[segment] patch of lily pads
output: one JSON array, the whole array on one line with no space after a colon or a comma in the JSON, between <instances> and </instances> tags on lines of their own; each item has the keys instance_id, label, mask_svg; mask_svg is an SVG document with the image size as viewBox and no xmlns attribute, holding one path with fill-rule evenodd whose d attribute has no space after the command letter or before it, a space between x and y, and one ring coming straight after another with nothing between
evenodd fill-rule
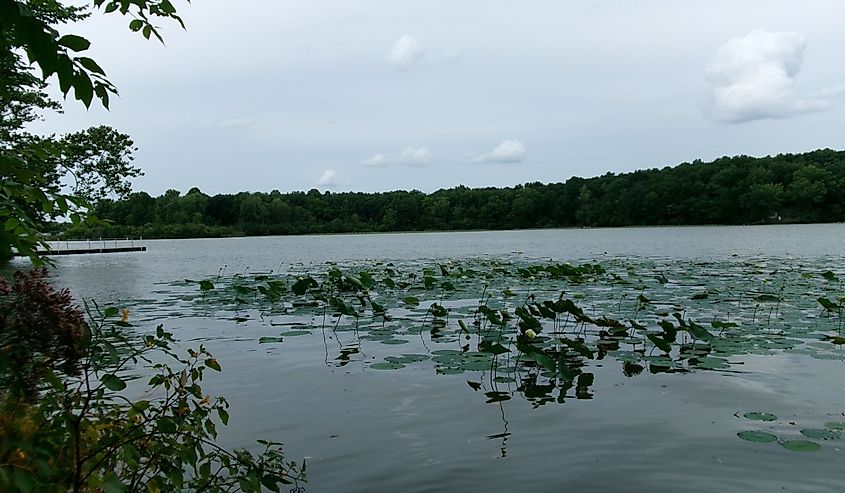
<instances>
[{"instance_id":1,"label":"patch of lily pads","mask_svg":"<svg viewBox=\"0 0 845 493\"><path fill-rule=\"evenodd\" d=\"M845 430L845 423L839 422L827 422L824 428L801 428L800 433L804 438L782 438L768 431L752 430L743 430L736 434L742 440L754 443L778 443L785 449L796 452L811 452L821 450L821 445L816 440L826 441L831 440L839 440L841 436L841 431ZM741 415L747 420L771 423L777 421L777 416L771 413L763 412L748 412Z\"/></svg>"},{"instance_id":2,"label":"patch of lily pads","mask_svg":"<svg viewBox=\"0 0 845 493\"><path fill-rule=\"evenodd\" d=\"M327 343L325 352L338 351L343 364L366 364L377 370L401 370L411 363L398 354L375 363L364 362L365 345L378 354L391 346L409 347L407 351L426 355L419 366L443 374L490 372L490 381L503 383L536 382L520 391L529 401L537 388L556 388L561 403L580 383L582 397L593 378L580 377L598 360L616 360L620 371L629 379L647 373L721 372L742 371L742 357L790 352L820 359L845 360L843 316L845 270L831 269L829 261L759 258L695 262L669 259L613 258L575 263L517 258L328 263L322 266L292 265L282 271L235 275L220 272L206 279L186 280L163 286L159 303L187 316L210 316L233 319L244 328L289 325L289 330L258 337L259 344L297 345L295 338L321 329L340 344L334 350ZM776 416L756 412L745 414L749 420L774 421ZM361 353L344 353L343 346L362 347ZM831 433L843 430L826 428Z\"/></svg>"}]
</instances>

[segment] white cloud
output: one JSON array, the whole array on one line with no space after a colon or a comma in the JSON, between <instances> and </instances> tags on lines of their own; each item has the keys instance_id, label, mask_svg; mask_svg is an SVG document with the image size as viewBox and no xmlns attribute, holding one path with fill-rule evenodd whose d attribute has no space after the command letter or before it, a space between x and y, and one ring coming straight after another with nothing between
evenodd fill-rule
<instances>
[{"instance_id":1,"label":"white cloud","mask_svg":"<svg viewBox=\"0 0 845 493\"><path fill-rule=\"evenodd\" d=\"M402 152L399 161L404 164L417 166L429 164L431 158L431 153L425 148L417 148L407 147Z\"/></svg>"},{"instance_id":2,"label":"white cloud","mask_svg":"<svg viewBox=\"0 0 845 493\"><path fill-rule=\"evenodd\" d=\"M362 160L360 164L373 167L384 167L392 165L411 166L425 166L431 163L432 158L432 154L427 148L423 147L416 148L412 147L407 147L401 151L399 156L395 158L390 158L381 153L373 155L372 157Z\"/></svg>"},{"instance_id":3,"label":"white cloud","mask_svg":"<svg viewBox=\"0 0 845 493\"><path fill-rule=\"evenodd\" d=\"M473 161L479 163L518 163L523 161L526 156L526 149L523 143L518 140L509 140L504 140L490 152L477 156Z\"/></svg>"},{"instance_id":4,"label":"white cloud","mask_svg":"<svg viewBox=\"0 0 845 493\"><path fill-rule=\"evenodd\" d=\"M409 68L422 63L424 59L425 55L423 48L417 40L408 34L403 34L395 43L389 53L387 59L387 63L392 66L398 68Z\"/></svg>"},{"instance_id":5,"label":"white cloud","mask_svg":"<svg viewBox=\"0 0 845 493\"><path fill-rule=\"evenodd\" d=\"M383 154L376 154L371 157L363 160L361 162L363 165L376 167L379 166L386 166L388 163Z\"/></svg>"},{"instance_id":6,"label":"white cloud","mask_svg":"<svg viewBox=\"0 0 845 493\"><path fill-rule=\"evenodd\" d=\"M425 66L431 66L454 61L460 58L460 53L453 50L449 50L441 52L431 52L427 50L413 37L408 34L403 34L394 44L387 56L386 61L388 65L394 68L402 70Z\"/></svg>"},{"instance_id":7,"label":"white cloud","mask_svg":"<svg viewBox=\"0 0 845 493\"><path fill-rule=\"evenodd\" d=\"M325 170L315 183L318 186L329 188L335 187L338 184L336 171L332 170Z\"/></svg>"},{"instance_id":8,"label":"white cloud","mask_svg":"<svg viewBox=\"0 0 845 493\"><path fill-rule=\"evenodd\" d=\"M808 112L824 110L830 106L821 92L810 96L801 96L795 92L795 79L801 69L806 42L802 35L792 32L769 32L757 28L743 37L737 37L730 40L717 51L707 71L707 77L712 87L708 108L709 116L715 121L737 123L770 118L784 118Z\"/></svg>"}]
</instances>

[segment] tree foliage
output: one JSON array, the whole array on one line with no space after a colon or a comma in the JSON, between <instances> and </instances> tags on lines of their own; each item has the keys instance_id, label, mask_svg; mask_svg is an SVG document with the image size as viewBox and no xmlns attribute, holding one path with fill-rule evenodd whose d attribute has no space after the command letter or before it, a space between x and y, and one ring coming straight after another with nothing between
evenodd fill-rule
<instances>
[{"instance_id":1,"label":"tree foliage","mask_svg":"<svg viewBox=\"0 0 845 493\"><path fill-rule=\"evenodd\" d=\"M37 263L43 260L37 252L49 248L39 234L45 218L65 216L77 223L85 220L91 202L112 195L122 197L129 193L129 179L140 175L140 171L131 165L134 144L128 136L108 127L101 126L59 137L34 135L26 130L27 125L41 118L44 111L61 111L61 105L46 94L47 82L55 78L61 91L67 96L72 89L76 99L88 107L95 98L108 108L110 94L117 93L101 67L85 54L91 43L83 37L58 32L61 26L86 19L94 8L102 8L104 12L119 12L133 17L129 27L141 31L148 39L151 34L161 37L150 19L170 18L182 23L170 1L95 1L92 6L65 5L55 0L0 0L0 180L0 261L10 257L13 250L28 256ZM35 65L42 71L39 76L34 69Z\"/></svg>"},{"instance_id":2,"label":"tree foliage","mask_svg":"<svg viewBox=\"0 0 845 493\"><path fill-rule=\"evenodd\" d=\"M16 274L12 285L0 277L0 491L40 492L61 491L133 492L188 491L276 491L303 478L305 466L285 461L279 442L259 441L259 452L223 449L216 442L218 425L228 424L226 399L205 395L200 384L206 370L221 371L221 366L203 346L183 356L176 352L172 335L159 326L153 334L139 335L128 321L128 312L113 307L82 314L66 291L56 292L48 283L44 269ZM13 249L37 262L44 262L39 249L47 246L40 234L47 219L65 215L78 225L87 219L91 201L129 194L128 180L141 172L131 165L134 144L129 137L103 125L60 137L32 135L25 128L44 112L62 108L45 93L48 79L55 76L61 91L89 106L95 98L108 108L109 95L117 92L95 60L83 55L91 43L80 36L59 33L58 26L84 19L95 9L132 16L129 29L162 39L151 20L162 17L182 22L169 0L95 0L91 6L67 6L56 0L0 0L0 262L11 255ZM127 386L142 375L149 378L143 398L135 398ZM42 69L39 77L31 67Z\"/></svg>"},{"instance_id":3,"label":"tree foliage","mask_svg":"<svg viewBox=\"0 0 845 493\"><path fill-rule=\"evenodd\" d=\"M173 189L156 198L139 191L122 200L104 200L96 206L97 215L112 222L112 226L70 228L67 237L116 236L173 237L432 230L543 228L548 227L724 224L751 224L773 222L835 222L845 220L845 151L821 150L801 154L785 154L767 158L735 157L621 174L609 174L589 179L574 177L563 183L529 183L515 187L470 189L462 186L426 194L415 190L381 193L281 192L228 194L209 196L194 188L184 195Z\"/></svg>"}]
</instances>

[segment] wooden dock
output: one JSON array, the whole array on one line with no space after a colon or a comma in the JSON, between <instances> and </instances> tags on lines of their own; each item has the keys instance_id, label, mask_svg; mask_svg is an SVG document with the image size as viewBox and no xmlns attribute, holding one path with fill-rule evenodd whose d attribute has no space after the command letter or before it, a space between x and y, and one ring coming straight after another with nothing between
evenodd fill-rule
<instances>
[{"instance_id":1,"label":"wooden dock","mask_svg":"<svg viewBox=\"0 0 845 493\"><path fill-rule=\"evenodd\" d=\"M49 251L39 251L38 254L46 256L69 255L94 254L105 253L143 252L147 250L146 246L137 246L131 247L108 247L90 248L68 249L60 249Z\"/></svg>"},{"instance_id":2,"label":"wooden dock","mask_svg":"<svg viewBox=\"0 0 845 493\"><path fill-rule=\"evenodd\" d=\"M40 250L36 253L43 256L54 256L115 253L142 252L146 251L147 247L143 245L137 245L136 242L143 241L140 239L122 238L118 239L76 240L49 241L50 250ZM15 256L21 256L19 253Z\"/></svg>"}]
</instances>

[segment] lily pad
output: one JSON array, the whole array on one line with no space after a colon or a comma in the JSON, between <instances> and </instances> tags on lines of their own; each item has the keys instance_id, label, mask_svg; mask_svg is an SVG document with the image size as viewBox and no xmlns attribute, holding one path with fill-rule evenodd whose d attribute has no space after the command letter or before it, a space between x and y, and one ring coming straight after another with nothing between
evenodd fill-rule
<instances>
[{"instance_id":1,"label":"lily pad","mask_svg":"<svg viewBox=\"0 0 845 493\"><path fill-rule=\"evenodd\" d=\"M378 370L393 370L400 369L405 367L405 365L400 363L394 362L381 362L375 363L370 365L370 368Z\"/></svg>"},{"instance_id":2,"label":"lily pad","mask_svg":"<svg viewBox=\"0 0 845 493\"><path fill-rule=\"evenodd\" d=\"M777 441L777 436L766 432L758 431L742 431L737 433L737 436L742 439L750 442L759 443L769 443Z\"/></svg>"},{"instance_id":3,"label":"lily pad","mask_svg":"<svg viewBox=\"0 0 845 493\"><path fill-rule=\"evenodd\" d=\"M782 442L782 446L788 450L800 452L807 452L820 450L821 446L817 443L805 440L791 440L791 441Z\"/></svg>"},{"instance_id":4,"label":"lily pad","mask_svg":"<svg viewBox=\"0 0 845 493\"><path fill-rule=\"evenodd\" d=\"M424 361L428 359L427 355L413 354L404 354L401 356L389 356L385 358L385 361L402 364L406 364Z\"/></svg>"},{"instance_id":5,"label":"lily pad","mask_svg":"<svg viewBox=\"0 0 845 493\"><path fill-rule=\"evenodd\" d=\"M308 335L312 333L310 331L302 330L291 330L293 331L288 331L280 333L280 336L297 336Z\"/></svg>"},{"instance_id":6,"label":"lily pad","mask_svg":"<svg viewBox=\"0 0 845 493\"><path fill-rule=\"evenodd\" d=\"M836 431L845 431L845 422L828 422L825 424L825 428Z\"/></svg>"},{"instance_id":7,"label":"lily pad","mask_svg":"<svg viewBox=\"0 0 845 493\"><path fill-rule=\"evenodd\" d=\"M764 412L750 412L742 415L747 419L758 421L773 421L777 420L777 416L773 414Z\"/></svg>"},{"instance_id":8,"label":"lily pad","mask_svg":"<svg viewBox=\"0 0 845 493\"><path fill-rule=\"evenodd\" d=\"M841 436L839 432L826 429L804 429L800 430L800 433L808 438L815 439L820 439L824 440L837 439Z\"/></svg>"},{"instance_id":9,"label":"lily pad","mask_svg":"<svg viewBox=\"0 0 845 493\"><path fill-rule=\"evenodd\" d=\"M383 339L379 341L383 344L390 345L396 345L405 344L409 342L408 340L391 338L392 339Z\"/></svg>"}]
</instances>

